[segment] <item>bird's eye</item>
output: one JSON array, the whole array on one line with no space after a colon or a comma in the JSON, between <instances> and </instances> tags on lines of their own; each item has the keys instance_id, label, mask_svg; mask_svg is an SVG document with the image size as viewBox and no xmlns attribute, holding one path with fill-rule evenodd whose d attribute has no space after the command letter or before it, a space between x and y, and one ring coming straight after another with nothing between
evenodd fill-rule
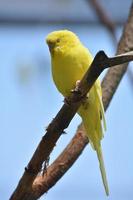
<instances>
[{"instance_id":1,"label":"bird's eye","mask_svg":"<svg viewBox=\"0 0 133 200\"><path fill-rule=\"evenodd\" d=\"M60 42L60 38L58 38L57 41L58 44Z\"/></svg>"}]
</instances>

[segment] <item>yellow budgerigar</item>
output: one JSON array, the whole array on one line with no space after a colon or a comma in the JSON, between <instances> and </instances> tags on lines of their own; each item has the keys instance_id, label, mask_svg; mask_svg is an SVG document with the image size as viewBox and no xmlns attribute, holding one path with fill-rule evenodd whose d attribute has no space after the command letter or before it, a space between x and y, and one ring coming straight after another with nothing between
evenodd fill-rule
<instances>
[{"instance_id":1,"label":"yellow budgerigar","mask_svg":"<svg viewBox=\"0 0 133 200\"><path fill-rule=\"evenodd\" d=\"M76 85L77 81L81 80L83 76L89 67L93 59L88 49L84 47L77 36L73 32L66 30L61 30L52 32L47 36L46 41L49 47L50 52L51 56L52 72L53 79L56 86L60 93L62 93L66 98L71 93L72 89L74 89ZM91 144L93 148L97 153L101 173L103 182L105 189L107 195L109 195L109 191L104 164L101 147L101 140L103 137L103 125L106 130L105 124L104 111L102 101L102 95L100 82L101 81L97 80L87 95L85 102L83 102L78 111L78 113L81 117L88 137Z\"/></svg>"}]
</instances>

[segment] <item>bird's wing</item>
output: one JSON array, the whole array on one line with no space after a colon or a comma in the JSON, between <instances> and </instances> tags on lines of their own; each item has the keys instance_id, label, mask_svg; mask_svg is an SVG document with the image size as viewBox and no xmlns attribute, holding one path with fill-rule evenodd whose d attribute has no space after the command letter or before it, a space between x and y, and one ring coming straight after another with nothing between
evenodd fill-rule
<instances>
[{"instance_id":1,"label":"bird's wing","mask_svg":"<svg viewBox=\"0 0 133 200\"><path fill-rule=\"evenodd\" d=\"M95 84L96 92L96 93L98 97L98 99L100 106L101 117L103 121L103 125L105 132L106 130L106 122L105 117L103 104L102 99L102 93L101 84L99 79L97 79Z\"/></svg>"}]
</instances>

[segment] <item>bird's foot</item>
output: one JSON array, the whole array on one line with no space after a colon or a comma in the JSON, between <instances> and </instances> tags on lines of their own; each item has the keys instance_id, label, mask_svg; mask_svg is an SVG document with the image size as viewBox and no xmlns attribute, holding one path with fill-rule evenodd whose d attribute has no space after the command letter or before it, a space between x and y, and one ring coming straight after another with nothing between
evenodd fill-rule
<instances>
[{"instance_id":1,"label":"bird's foot","mask_svg":"<svg viewBox=\"0 0 133 200\"><path fill-rule=\"evenodd\" d=\"M81 92L79 89L80 80L77 80L76 83L76 87L70 91L73 93L77 93L80 94Z\"/></svg>"}]
</instances>

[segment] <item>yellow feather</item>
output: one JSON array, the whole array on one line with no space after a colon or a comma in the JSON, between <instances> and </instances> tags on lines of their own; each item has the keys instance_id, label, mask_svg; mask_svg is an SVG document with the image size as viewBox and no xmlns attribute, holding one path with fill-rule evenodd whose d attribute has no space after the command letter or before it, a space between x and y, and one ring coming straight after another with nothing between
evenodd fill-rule
<instances>
[{"instance_id":1,"label":"yellow feather","mask_svg":"<svg viewBox=\"0 0 133 200\"><path fill-rule=\"evenodd\" d=\"M90 53L87 48L85 48L78 38L73 32L65 30L56 31L49 34L46 39L47 44L48 44L51 55L52 71L53 79L57 88L64 96L68 96L70 94L71 90L75 88L76 82L77 80L81 80L91 63L93 59ZM78 113L81 117L83 121L86 131L88 137L90 142L95 150L96 150L103 182L107 196L109 193L109 191L107 182L105 169L103 159L101 148L101 140L103 137L103 129L101 121L103 118L103 124L106 130L106 126L104 114L104 110L102 102L102 95L101 86L99 80L97 80L91 89L89 93L85 102L83 102L78 111Z\"/></svg>"}]
</instances>

